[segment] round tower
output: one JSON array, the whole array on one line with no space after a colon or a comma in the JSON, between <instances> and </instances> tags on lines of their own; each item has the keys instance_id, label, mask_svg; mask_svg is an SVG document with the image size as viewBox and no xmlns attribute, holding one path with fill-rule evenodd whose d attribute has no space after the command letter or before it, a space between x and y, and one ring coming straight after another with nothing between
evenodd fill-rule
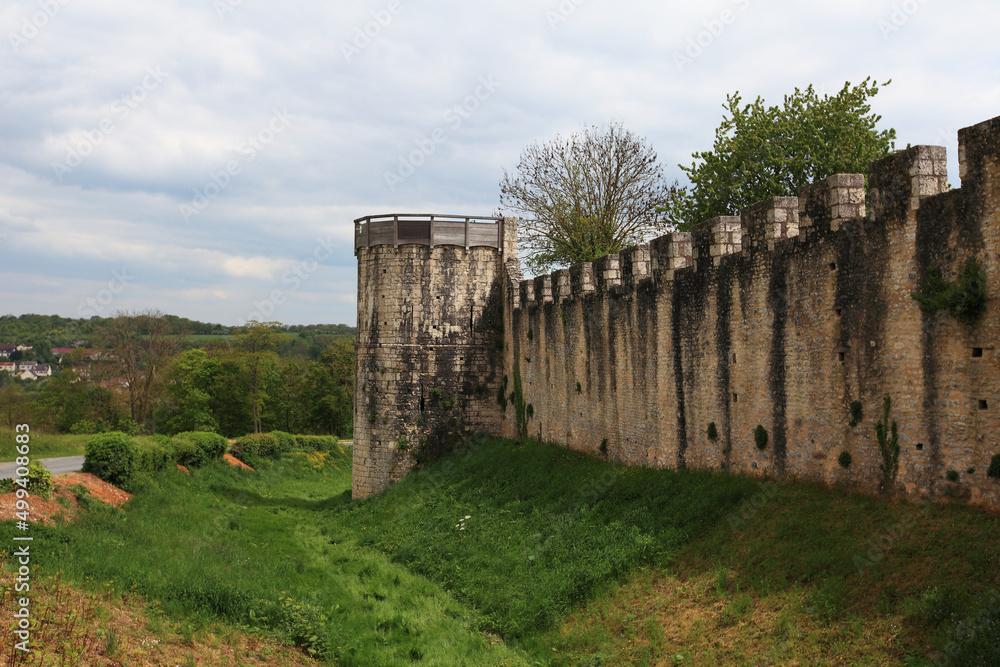
<instances>
[{"instance_id":1,"label":"round tower","mask_svg":"<svg viewBox=\"0 0 1000 667\"><path fill-rule=\"evenodd\" d=\"M440 455L473 432L499 433L501 414L495 398L502 367L502 329L501 280L505 249L514 254L516 233L513 221L499 218L445 215L391 214L355 219L355 251L358 261L358 306L352 497L361 498L374 494L406 475L417 462Z\"/></svg>"}]
</instances>

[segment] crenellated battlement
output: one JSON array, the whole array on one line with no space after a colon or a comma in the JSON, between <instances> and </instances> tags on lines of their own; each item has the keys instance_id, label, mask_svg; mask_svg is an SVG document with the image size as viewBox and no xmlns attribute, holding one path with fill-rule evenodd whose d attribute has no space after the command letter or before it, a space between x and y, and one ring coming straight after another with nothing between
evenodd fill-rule
<instances>
[{"instance_id":1,"label":"crenellated battlement","mask_svg":"<svg viewBox=\"0 0 1000 667\"><path fill-rule=\"evenodd\" d=\"M515 438L521 432L634 465L719 468L763 476L793 476L877 491L881 483L881 458L873 427L888 394L900 439L899 473L892 488L915 498L950 496L1000 509L1000 481L985 474L994 455L1000 455L1000 126L1000 117L959 131L960 188L950 190L943 147L914 146L871 163L867 174L836 174L801 188L796 196L776 197L597 259L524 280L517 258L515 219L393 214L356 220L355 246L359 261L359 323L354 494L368 495L407 473L415 443L430 450L475 428ZM972 324L960 322L946 312L924 313L912 297L933 269L954 282L974 259L985 276L985 312ZM515 413L506 400L512 378L520 382L527 410ZM762 448L754 434L760 427L769 435Z\"/></svg>"},{"instance_id":2,"label":"crenellated battlement","mask_svg":"<svg viewBox=\"0 0 1000 667\"><path fill-rule=\"evenodd\" d=\"M959 131L962 189L949 191L944 148L917 145L871 163L867 174L836 174L801 188L797 196L769 198L732 215L717 217L613 254L520 282L518 292L508 299L506 374L517 359L534 416L527 431L574 448L595 452L603 442L610 456L630 464L729 468L753 474L792 475L877 489L880 461L873 425L884 395L890 394L902 444L898 485L912 496L963 495L972 501L1000 507L1000 482L979 474L1000 451L1000 333L1000 122L999 118ZM974 257L987 275L987 313L973 326L960 324L946 314L926 315L911 297L932 267L953 280ZM851 426L850 405L860 402L868 419ZM752 434L759 425L770 434L765 449L757 448ZM848 468L837 463L843 451L853 455ZM945 480L947 470L959 471L959 483ZM715 423L716 441L707 437L707 424ZM543 305L560 305L558 318ZM513 435L508 419L503 433Z\"/></svg>"}]
</instances>

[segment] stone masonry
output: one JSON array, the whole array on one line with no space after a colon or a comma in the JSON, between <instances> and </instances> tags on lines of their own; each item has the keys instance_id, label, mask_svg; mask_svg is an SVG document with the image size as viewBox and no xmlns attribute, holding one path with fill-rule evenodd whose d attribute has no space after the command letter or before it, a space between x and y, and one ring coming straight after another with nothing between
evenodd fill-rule
<instances>
[{"instance_id":1,"label":"stone masonry","mask_svg":"<svg viewBox=\"0 0 1000 667\"><path fill-rule=\"evenodd\" d=\"M514 437L517 431L512 405L502 411L496 396L505 381L519 376L531 411L528 434L582 451L599 452L630 465L717 468L754 475L791 476L878 491L881 477L875 426L888 393L901 444L897 489L912 497L954 496L978 504L1000 508L1000 480L986 476L991 457L1000 453L1000 289L1000 117L959 131L960 189L949 189L944 148L918 145L875 162L869 166L867 204L863 174L838 174L800 189L798 197L775 198L619 253L523 281L516 259L514 220L504 220L494 248L375 246L359 249L358 405L355 424L355 498L379 490L411 468L413 455L393 447L395 440L440 432L449 415L426 412L422 428L414 425L430 388L440 386L459 399L453 413L464 428ZM986 274L986 311L973 325L962 324L945 311L924 314L912 297L931 268L954 281L973 258ZM463 366L444 353L432 327L447 327L449 350L474 361ZM768 432L768 443L759 450L752 435L759 424ZM851 427L851 403L861 403L862 419ZM848 468L837 463L842 451L852 454ZM480 319L466 315L479 305Z\"/></svg>"}]
</instances>

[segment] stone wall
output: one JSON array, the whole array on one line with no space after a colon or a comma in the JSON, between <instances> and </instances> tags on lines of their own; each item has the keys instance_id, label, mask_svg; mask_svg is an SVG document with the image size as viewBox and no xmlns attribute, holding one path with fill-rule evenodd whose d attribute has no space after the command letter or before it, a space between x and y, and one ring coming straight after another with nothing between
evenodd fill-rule
<instances>
[{"instance_id":1,"label":"stone wall","mask_svg":"<svg viewBox=\"0 0 1000 667\"><path fill-rule=\"evenodd\" d=\"M912 497L949 495L1000 507L1000 481L985 476L992 455L1000 453L1000 310L997 306L1000 260L1000 118L959 132L962 188L949 191L943 147L912 147L871 164L868 175L870 211L866 213L863 175L839 174L801 189L798 197L775 198L744 209L739 217L722 217L595 261L522 282L515 262L504 265L504 375L519 375L532 413L529 434L587 452L605 448L610 457L632 465L708 467L842 483L876 492L881 478L875 428L885 394L890 395L902 447L897 484ZM987 311L974 325L961 324L945 312L925 315L911 297L931 266L954 280L972 257L986 272ZM506 437L517 434L511 406L500 427ZM758 424L768 431L767 446L759 450L752 435ZM858 400L864 417L851 427L850 405ZM849 468L838 465L838 456L846 451L853 457ZM959 474L957 483L945 479L949 469ZM708 438L708 424L715 423L716 439Z\"/></svg>"},{"instance_id":2,"label":"stone wall","mask_svg":"<svg viewBox=\"0 0 1000 667\"><path fill-rule=\"evenodd\" d=\"M352 496L359 499L378 492L406 474L420 457L438 454L473 431L499 432L501 416L495 399L501 367L502 330L500 288L502 252L491 247L474 247L383 244L358 248L358 317Z\"/></svg>"}]
</instances>

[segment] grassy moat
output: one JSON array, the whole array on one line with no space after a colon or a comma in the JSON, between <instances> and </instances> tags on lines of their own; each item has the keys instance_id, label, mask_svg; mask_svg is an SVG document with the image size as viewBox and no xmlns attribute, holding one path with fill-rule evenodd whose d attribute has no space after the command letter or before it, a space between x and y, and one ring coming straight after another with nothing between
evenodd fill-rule
<instances>
[{"instance_id":1,"label":"grassy moat","mask_svg":"<svg viewBox=\"0 0 1000 667\"><path fill-rule=\"evenodd\" d=\"M997 515L959 504L915 504L801 483L772 483L715 472L627 468L552 445L483 439L416 472L376 498L350 501L351 448L315 453L288 453L252 473L217 462L188 474L174 468L145 478L123 511L93 501L73 524L33 527L35 652L26 664L139 664L530 665L983 665L1000 664L1000 522ZM6 548L2 623L12 627L14 561ZM16 526L3 521L0 540L11 546Z\"/></svg>"}]
</instances>

